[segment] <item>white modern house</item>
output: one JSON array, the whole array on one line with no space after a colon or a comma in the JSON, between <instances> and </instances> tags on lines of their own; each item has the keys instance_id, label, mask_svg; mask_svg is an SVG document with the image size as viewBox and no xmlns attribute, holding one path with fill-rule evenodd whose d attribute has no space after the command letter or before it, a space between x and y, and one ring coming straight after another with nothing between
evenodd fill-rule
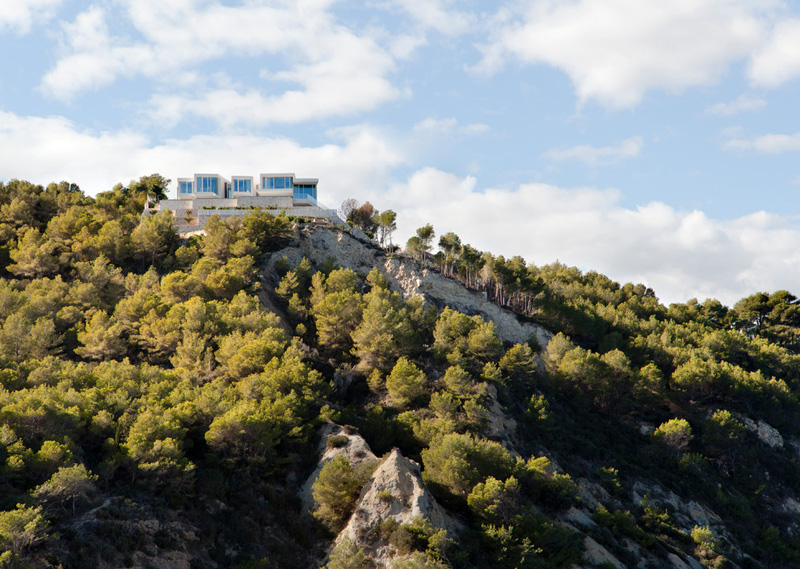
<instances>
[{"instance_id":1,"label":"white modern house","mask_svg":"<svg viewBox=\"0 0 800 569\"><path fill-rule=\"evenodd\" d=\"M177 178L177 198L165 200L146 206L143 216L168 209L174 213L179 232L188 232L202 229L207 219L214 215L222 217L241 216L254 209L269 210L277 215L283 212L291 216L327 219L337 224L343 223L338 217L335 210L327 208L317 201L318 178L297 178L294 173L262 173L256 181L252 176L232 176L229 180L218 174L196 173L192 178Z\"/></svg>"}]
</instances>

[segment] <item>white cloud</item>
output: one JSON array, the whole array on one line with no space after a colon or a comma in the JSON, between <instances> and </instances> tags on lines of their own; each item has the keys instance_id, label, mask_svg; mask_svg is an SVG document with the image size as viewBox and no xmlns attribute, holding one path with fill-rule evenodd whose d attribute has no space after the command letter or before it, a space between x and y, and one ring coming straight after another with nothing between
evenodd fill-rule
<instances>
[{"instance_id":1,"label":"white cloud","mask_svg":"<svg viewBox=\"0 0 800 569\"><path fill-rule=\"evenodd\" d=\"M57 8L62 4L63 0L6 0L0 3L0 32L6 29L13 30L20 34L25 34L29 32L34 22L41 24L49 20L55 13Z\"/></svg>"},{"instance_id":2,"label":"white cloud","mask_svg":"<svg viewBox=\"0 0 800 569\"><path fill-rule=\"evenodd\" d=\"M201 76L194 68L203 63L217 60L224 67L224 57L275 57L284 67L262 77L264 90L241 91L232 86L226 89L207 89L195 82L191 94L166 94L153 99L156 115L177 120L188 114L218 118L226 123L240 122L252 115L260 122L305 120L368 109L404 94L390 83L388 77L395 69L394 58L375 38L347 29L328 12L330 2L322 0L287 1L269 5L253 2L234 7L194 0L166 3L159 0L131 0L125 13L111 12L109 5L93 6L64 26L64 54L42 80L41 89L52 97L67 100L83 91L109 85L121 77L144 77L160 82L168 91L176 85ZM145 40L132 40L121 31L129 23ZM107 24L114 18L113 28Z\"/></svg>"},{"instance_id":3,"label":"white cloud","mask_svg":"<svg viewBox=\"0 0 800 569\"><path fill-rule=\"evenodd\" d=\"M597 270L620 282L642 282L654 288L662 302L682 302L694 297L701 299L712 297L731 305L737 300L756 291L786 289L800 292L800 227L790 219L762 212L731 221L716 220L699 211L680 212L658 201L633 209L620 206L621 195L619 191L590 188L565 189L543 184L522 185L510 191L490 188L478 192L479 181L473 177L461 177L434 169L415 172L405 183L394 185L387 194L376 193L369 197L378 208L392 208L399 212L397 243L404 243L417 227L432 222L438 236L452 230L466 243L495 254L521 255L529 262L542 265L556 260L588 270Z\"/></svg>"},{"instance_id":4,"label":"white cloud","mask_svg":"<svg viewBox=\"0 0 800 569\"><path fill-rule=\"evenodd\" d=\"M755 111L761 109L767 104L764 99L751 96L747 94L742 94L733 101L729 102L721 102L711 106L706 109L706 113L721 116L730 116L749 111Z\"/></svg>"},{"instance_id":5,"label":"white cloud","mask_svg":"<svg viewBox=\"0 0 800 569\"><path fill-rule=\"evenodd\" d=\"M468 32L472 27L476 20L474 15L454 9L452 0L428 0L421 2L417 0L394 0L394 3L409 13L419 25L425 29L432 29L444 35L453 36Z\"/></svg>"},{"instance_id":6,"label":"white cloud","mask_svg":"<svg viewBox=\"0 0 800 569\"><path fill-rule=\"evenodd\" d=\"M366 49L362 42L350 36L350 50L341 44L328 60L300 66L293 70L273 74L270 79L301 85L303 89L286 91L276 96L265 96L253 88L243 93L233 89L215 89L206 91L199 97L176 95L156 95L151 98L152 114L159 119L174 123L189 115L202 116L226 125L238 123L264 124L271 123L291 123L332 116L353 114L373 109L384 102L402 95L382 74L393 67L392 59L380 49Z\"/></svg>"},{"instance_id":7,"label":"white cloud","mask_svg":"<svg viewBox=\"0 0 800 569\"><path fill-rule=\"evenodd\" d=\"M45 118L20 116L0 111L0 170L7 176L43 184L53 181L67 180L78 184L88 195L107 190L115 185L156 171L173 180L201 171L217 172L225 176L234 174L255 175L267 171L294 171L298 176L318 177L320 181L320 200L334 209L346 197L358 197L362 187L384 187L390 170L403 163L404 157L389 141L366 126L356 126L334 132L338 142L307 148L290 139L249 136L200 136L154 143L141 134L132 132L89 132L62 117Z\"/></svg>"},{"instance_id":8,"label":"white cloud","mask_svg":"<svg viewBox=\"0 0 800 569\"><path fill-rule=\"evenodd\" d=\"M731 221L716 220L701 211L682 212L658 202L633 209L621 206L621 192L591 188L564 189L544 184L525 184L510 190L480 187L478 178L458 176L431 168L416 171L404 183L391 183L394 171L408 165L400 144L365 124L326 132L333 142L308 148L291 139L248 136L197 136L154 143L137 132L90 132L61 117L26 117L0 111L0 173L38 183L65 180L77 183L90 195L155 171L173 179L199 171L256 175L262 171L293 171L299 175L320 178L320 200L334 209L344 198L368 199L380 209L392 208L399 213L397 242L403 242L420 226L432 221L438 234L454 231L466 242L495 254L520 255L538 265L556 260L601 272L618 281L643 282L654 288L663 302L715 297L729 304L757 290L800 289L800 227L791 219L762 212Z\"/></svg>"},{"instance_id":9,"label":"white cloud","mask_svg":"<svg viewBox=\"0 0 800 569\"><path fill-rule=\"evenodd\" d=\"M484 133L491 129L488 125L481 123L474 123L463 126L459 126L457 119L451 117L442 119L430 117L417 123L413 126L413 130L418 133L435 134L451 134L455 132L465 135L472 135Z\"/></svg>"},{"instance_id":10,"label":"white cloud","mask_svg":"<svg viewBox=\"0 0 800 569\"><path fill-rule=\"evenodd\" d=\"M622 141L618 144L613 146L596 147L588 145L580 145L569 148L552 149L544 153L543 157L552 161L558 162L574 160L582 162L591 167L597 167L612 164L624 159L633 158L639 155L644 145L642 137L636 136Z\"/></svg>"},{"instance_id":11,"label":"white cloud","mask_svg":"<svg viewBox=\"0 0 800 569\"><path fill-rule=\"evenodd\" d=\"M453 118L440 119L429 117L415 124L413 128L416 131L443 133L451 131L457 126L457 120Z\"/></svg>"},{"instance_id":12,"label":"white cloud","mask_svg":"<svg viewBox=\"0 0 800 569\"><path fill-rule=\"evenodd\" d=\"M800 19L791 18L777 23L768 42L759 49L752 57L748 70L748 74L752 83L756 85L775 88L790 80L800 76Z\"/></svg>"},{"instance_id":13,"label":"white cloud","mask_svg":"<svg viewBox=\"0 0 800 569\"><path fill-rule=\"evenodd\" d=\"M733 150L754 150L761 153L768 154L778 154L786 152L800 151L800 132L792 134L770 134L762 135L750 138L730 138L725 144L725 148ZM738 131L731 131L730 132L735 133Z\"/></svg>"},{"instance_id":14,"label":"white cloud","mask_svg":"<svg viewBox=\"0 0 800 569\"><path fill-rule=\"evenodd\" d=\"M491 43L483 47L484 58L475 69L492 73L510 56L531 64L544 63L562 70L572 79L581 104L592 99L612 108L630 107L639 103L646 92L653 89L679 92L691 86L711 84L719 80L731 64L748 56L764 37L766 24L764 13L773 3L744 0L606 0L602 2L583 0L564 2L553 0L527 0L519 11L501 11L495 20Z\"/></svg>"}]
</instances>

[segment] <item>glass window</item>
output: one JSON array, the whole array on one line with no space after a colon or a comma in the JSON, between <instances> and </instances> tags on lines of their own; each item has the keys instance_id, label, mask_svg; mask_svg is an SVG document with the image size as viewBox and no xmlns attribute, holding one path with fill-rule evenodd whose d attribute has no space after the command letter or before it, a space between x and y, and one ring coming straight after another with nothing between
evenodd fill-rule
<instances>
[{"instance_id":1,"label":"glass window","mask_svg":"<svg viewBox=\"0 0 800 569\"><path fill-rule=\"evenodd\" d=\"M183 194L189 194L193 193L193 182L189 181L180 181L179 184L179 192Z\"/></svg>"},{"instance_id":2,"label":"glass window","mask_svg":"<svg viewBox=\"0 0 800 569\"><path fill-rule=\"evenodd\" d=\"M217 178L213 177L197 177L197 183L198 187L197 189L198 193L217 193Z\"/></svg>"},{"instance_id":3,"label":"glass window","mask_svg":"<svg viewBox=\"0 0 800 569\"><path fill-rule=\"evenodd\" d=\"M247 193L251 192L251 185L252 181L248 179L233 179L233 192Z\"/></svg>"},{"instance_id":4,"label":"glass window","mask_svg":"<svg viewBox=\"0 0 800 569\"><path fill-rule=\"evenodd\" d=\"M293 197L296 199L307 199L309 198L316 199L316 186L311 184L298 184L294 186Z\"/></svg>"},{"instance_id":5,"label":"glass window","mask_svg":"<svg viewBox=\"0 0 800 569\"><path fill-rule=\"evenodd\" d=\"M278 189L293 189L293 177L262 177L262 188L267 190Z\"/></svg>"}]
</instances>

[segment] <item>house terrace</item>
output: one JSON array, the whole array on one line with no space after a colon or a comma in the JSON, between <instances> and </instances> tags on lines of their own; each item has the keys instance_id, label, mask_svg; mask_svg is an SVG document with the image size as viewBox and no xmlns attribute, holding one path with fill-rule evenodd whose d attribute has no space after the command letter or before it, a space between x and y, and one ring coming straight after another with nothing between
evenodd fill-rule
<instances>
[{"instance_id":1,"label":"house terrace","mask_svg":"<svg viewBox=\"0 0 800 569\"><path fill-rule=\"evenodd\" d=\"M259 176L259 183L254 183L253 176L231 176L230 181L218 174L197 173L191 178L177 178L177 199L163 200L156 204L147 204L142 216L168 209L174 213L178 232L201 231L209 217L216 215L221 217L242 216L252 209L274 210L275 216L281 212L291 216L327 219L337 224L343 223L338 217L335 210L327 208L317 201L318 178L298 178L292 173L266 173Z\"/></svg>"}]
</instances>

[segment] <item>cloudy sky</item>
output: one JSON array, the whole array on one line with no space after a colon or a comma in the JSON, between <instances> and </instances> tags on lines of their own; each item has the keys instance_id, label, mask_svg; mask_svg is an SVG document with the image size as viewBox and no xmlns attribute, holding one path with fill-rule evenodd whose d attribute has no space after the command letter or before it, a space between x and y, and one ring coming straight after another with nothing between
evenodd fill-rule
<instances>
[{"instance_id":1,"label":"cloudy sky","mask_svg":"<svg viewBox=\"0 0 800 569\"><path fill-rule=\"evenodd\" d=\"M605 273L615 280L647 283L664 303L715 297L729 304L753 292L787 289L800 296L800 2L774 0L527 0L491 2L438 0L97 0L12 0L0 4L0 180L72 181L90 195L155 171L173 180L197 172L254 175L275 171L320 178L319 200L334 208L349 196L399 213L399 238L404 241L418 226L431 221L438 235L451 231L475 247L541 264L557 261Z\"/></svg>"}]
</instances>

